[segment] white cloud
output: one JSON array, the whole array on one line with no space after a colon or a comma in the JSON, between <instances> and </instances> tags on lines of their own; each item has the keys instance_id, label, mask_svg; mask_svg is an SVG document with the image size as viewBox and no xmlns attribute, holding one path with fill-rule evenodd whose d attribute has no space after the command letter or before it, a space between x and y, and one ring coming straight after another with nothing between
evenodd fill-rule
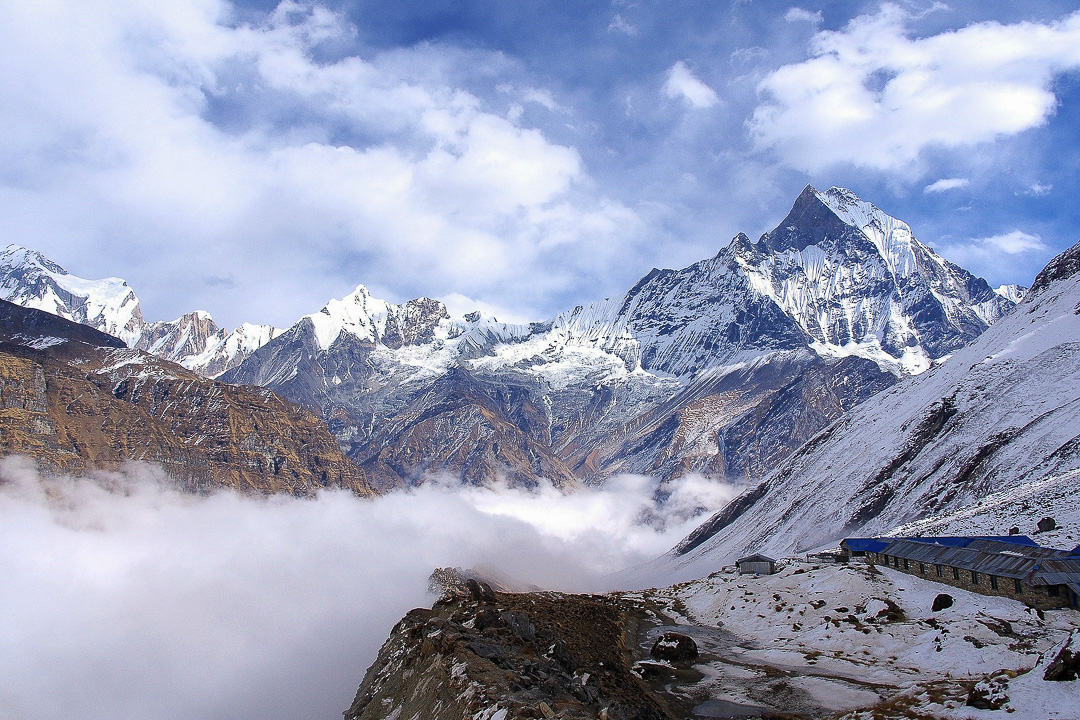
<instances>
[{"instance_id":1,"label":"white cloud","mask_svg":"<svg viewBox=\"0 0 1080 720\"><path fill-rule=\"evenodd\" d=\"M970 180L966 178L945 178L936 181L924 187L923 194L941 193L950 190L962 188L966 187L970 185Z\"/></svg>"},{"instance_id":2,"label":"white cloud","mask_svg":"<svg viewBox=\"0 0 1080 720\"><path fill-rule=\"evenodd\" d=\"M732 489L693 477L676 483L667 505L654 501L655 482L631 476L568 496L548 486L537 491L433 485L368 501L340 492L324 492L315 499L246 497L227 492L195 497L170 490L159 470L144 465L90 479L42 478L24 458L0 459L0 600L0 706L5 717L131 720L146 718L330 718L348 707L365 670L393 625L407 610L434 601L426 592L427 577L436 566L487 566L522 581L565 590L602 590L606 573L665 552L697 523L692 510L730 501Z\"/></svg>"},{"instance_id":3,"label":"white cloud","mask_svg":"<svg viewBox=\"0 0 1080 720\"><path fill-rule=\"evenodd\" d=\"M232 5L224 1L49 0L0 5L0 107L0 233L55 257L79 275L119 274L119 256L151 319L173 316L192 307L210 307L221 322L289 322L361 282L386 290L397 301L418 294L460 293L496 299L526 313L568 287L600 281L595 262L643 241L634 212L597 195L576 151L485 107L480 99L447 83L440 69L462 51L432 46L326 61L315 60L322 45L348 43L356 32L341 15L310 3L284 2L259 25L236 24ZM549 91L527 87L522 101L562 111ZM505 59L496 53L471 58L472 65L503 67ZM207 270L236 280L232 287L202 283ZM552 252L555 244L574 246L574 252ZM603 226L607 233L574 231Z\"/></svg>"},{"instance_id":4,"label":"white cloud","mask_svg":"<svg viewBox=\"0 0 1080 720\"><path fill-rule=\"evenodd\" d=\"M1053 189L1053 185L1048 183L1046 184L1035 182L1020 194L1029 195L1035 197L1041 197L1049 193Z\"/></svg>"},{"instance_id":5,"label":"white cloud","mask_svg":"<svg viewBox=\"0 0 1080 720\"><path fill-rule=\"evenodd\" d=\"M979 275L986 277L995 277L1000 275L1003 262L1029 264L1038 259L1039 254L1048 252L1049 248L1038 235L1030 234L1017 229L1010 232L983 238L975 238L961 242L943 244L935 248L945 257Z\"/></svg>"},{"instance_id":6,"label":"white cloud","mask_svg":"<svg viewBox=\"0 0 1080 720\"><path fill-rule=\"evenodd\" d=\"M608 27L608 31L617 32L624 34L631 37L637 36L639 32L638 28L626 20L621 15L616 14L609 23Z\"/></svg>"},{"instance_id":7,"label":"white cloud","mask_svg":"<svg viewBox=\"0 0 1080 720\"><path fill-rule=\"evenodd\" d=\"M998 251L1006 254L1013 255L1034 251L1043 251L1048 249L1039 236L1030 234L1017 229L1010 232L990 237L977 239L970 241L971 246L986 248L989 252Z\"/></svg>"},{"instance_id":8,"label":"white cloud","mask_svg":"<svg viewBox=\"0 0 1080 720\"><path fill-rule=\"evenodd\" d=\"M1080 13L1048 24L1029 22L1007 25L989 21L923 38L910 38L906 26L909 15L897 5L884 4L877 14L857 17L841 31L821 31L813 39L811 59L779 68L758 85L765 99L754 112L749 128L759 149L773 150L783 163L813 173L833 165L846 164L886 171L917 171L920 154L927 147L959 148L988 142L1044 124L1057 105L1051 82L1055 75L1080 66Z\"/></svg>"},{"instance_id":9,"label":"white cloud","mask_svg":"<svg viewBox=\"0 0 1080 720\"><path fill-rule=\"evenodd\" d=\"M808 22L815 25L819 24L824 20L821 11L811 11L797 7L792 7L787 12L783 18L788 22Z\"/></svg>"},{"instance_id":10,"label":"white cloud","mask_svg":"<svg viewBox=\"0 0 1080 720\"><path fill-rule=\"evenodd\" d=\"M664 93L671 98L681 98L695 108L708 108L719 104L719 99L715 91L696 77L692 73L683 61L677 61L668 71L668 76L663 88Z\"/></svg>"}]
</instances>

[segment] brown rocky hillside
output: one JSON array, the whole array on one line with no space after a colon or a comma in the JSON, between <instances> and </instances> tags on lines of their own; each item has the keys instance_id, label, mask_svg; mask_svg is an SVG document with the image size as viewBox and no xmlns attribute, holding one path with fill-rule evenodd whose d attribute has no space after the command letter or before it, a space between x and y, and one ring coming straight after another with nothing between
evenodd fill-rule
<instances>
[{"instance_id":1,"label":"brown rocky hillside","mask_svg":"<svg viewBox=\"0 0 1080 720\"><path fill-rule=\"evenodd\" d=\"M374 494L362 469L344 456L322 419L264 389L236 386L202 378L178 365L123 346L108 335L85 337L86 328L48 314L3 303L0 309L0 455L23 454L32 457L48 472L82 473L97 468L114 469L131 460L158 463L188 491L204 491L223 486L246 492L310 495L321 488L340 487L362 495Z\"/></svg>"}]
</instances>

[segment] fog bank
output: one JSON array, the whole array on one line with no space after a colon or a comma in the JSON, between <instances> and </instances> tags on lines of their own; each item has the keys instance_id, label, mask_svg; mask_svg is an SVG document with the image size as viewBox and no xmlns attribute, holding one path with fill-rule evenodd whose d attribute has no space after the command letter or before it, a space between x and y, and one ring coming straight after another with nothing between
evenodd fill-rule
<instances>
[{"instance_id":1,"label":"fog bank","mask_svg":"<svg viewBox=\"0 0 1080 720\"><path fill-rule=\"evenodd\" d=\"M618 477L603 488L566 495L555 489L463 488L443 482L366 501L335 490L311 499L243 496L225 491L202 497L174 491L158 468L142 465L81 479L42 477L29 460L15 457L0 460L0 656L0 716L7 718L164 719L339 718L392 625L411 607L431 605L426 579L435 567L486 565L523 581L557 590L600 590L607 574L663 553L698 523L693 511L718 507L731 498L731 488L695 477L680 480L662 505L654 501L655 482L641 477Z\"/></svg>"}]
</instances>

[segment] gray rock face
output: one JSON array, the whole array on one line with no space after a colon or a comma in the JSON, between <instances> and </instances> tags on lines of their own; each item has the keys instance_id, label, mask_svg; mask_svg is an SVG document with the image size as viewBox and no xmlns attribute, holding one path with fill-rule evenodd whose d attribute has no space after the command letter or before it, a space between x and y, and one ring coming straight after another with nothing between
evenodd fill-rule
<instances>
[{"instance_id":1,"label":"gray rock face","mask_svg":"<svg viewBox=\"0 0 1080 720\"><path fill-rule=\"evenodd\" d=\"M469 593L445 596L430 609L412 609L394 628L359 687L353 703L344 713L346 720L382 720L389 717L434 720L459 720L463 718L564 718L568 720L666 720L684 716L673 712L667 701L634 674L626 639L644 619L644 611L619 597L545 594Z\"/></svg>"}]
</instances>

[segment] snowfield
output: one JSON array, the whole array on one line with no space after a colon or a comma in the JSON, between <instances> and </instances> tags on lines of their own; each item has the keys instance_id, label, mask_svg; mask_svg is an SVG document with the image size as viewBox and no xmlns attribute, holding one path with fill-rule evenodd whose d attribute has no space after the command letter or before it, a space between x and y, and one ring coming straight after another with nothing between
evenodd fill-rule
<instances>
[{"instance_id":1,"label":"snowfield","mask_svg":"<svg viewBox=\"0 0 1080 720\"><path fill-rule=\"evenodd\" d=\"M1080 613L1070 610L1039 612L1011 599L983 596L856 560L850 565L815 564L794 560L772 576L739 575L730 567L700 579L661 589L626 594L629 598L649 599L662 605L676 622L652 629L652 637L671 629L694 637L702 653L694 669L704 674L700 680L675 690L698 704L696 713L709 718L712 709L736 712L765 711L820 715L848 712L847 720L924 717L947 718L1074 719L1080 717L1080 682L1048 682L1041 679L1048 653L1080 628ZM966 705L970 688L978 681L999 674L1009 701L998 711L980 710ZM953 606L933 613L932 604L940 592L953 597Z\"/></svg>"}]
</instances>

